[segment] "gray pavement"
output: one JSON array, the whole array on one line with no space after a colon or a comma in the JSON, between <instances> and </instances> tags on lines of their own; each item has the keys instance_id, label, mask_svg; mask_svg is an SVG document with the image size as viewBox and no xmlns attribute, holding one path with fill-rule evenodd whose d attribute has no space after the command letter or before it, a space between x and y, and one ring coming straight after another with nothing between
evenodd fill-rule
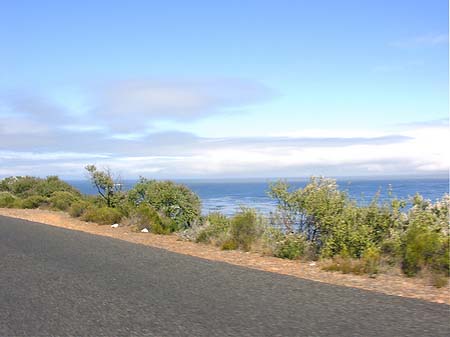
<instances>
[{"instance_id":1,"label":"gray pavement","mask_svg":"<svg viewBox=\"0 0 450 337\"><path fill-rule=\"evenodd\" d=\"M204 260L132 243L0 216L0 336L202 336L450 336L449 306L391 296L350 288L336 286Z\"/></svg>"}]
</instances>

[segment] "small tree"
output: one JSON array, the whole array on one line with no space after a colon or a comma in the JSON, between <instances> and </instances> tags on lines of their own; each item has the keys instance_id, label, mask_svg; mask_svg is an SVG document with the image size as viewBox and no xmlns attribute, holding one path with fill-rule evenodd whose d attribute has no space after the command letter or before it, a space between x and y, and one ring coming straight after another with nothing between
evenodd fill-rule
<instances>
[{"instance_id":1,"label":"small tree","mask_svg":"<svg viewBox=\"0 0 450 337\"><path fill-rule=\"evenodd\" d=\"M96 188L99 194L105 201L108 207L115 207L115 197L120 193L122 189L122 185L119 181L119 179L115 179L109 168L102 171L98 170L95 165L88 165L84 168L87 170L90 179L92 183Z\"/></svg>"}]
</instances>

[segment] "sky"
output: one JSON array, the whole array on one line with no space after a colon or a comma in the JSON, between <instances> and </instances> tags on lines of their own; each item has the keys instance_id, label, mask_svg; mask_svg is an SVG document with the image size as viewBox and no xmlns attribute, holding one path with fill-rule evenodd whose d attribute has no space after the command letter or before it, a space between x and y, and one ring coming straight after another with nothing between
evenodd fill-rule
<instances>
[{"instance_id":1,"label":"sky","mask_svg":"<svg viewBox=\"0 0 450 337\"><path fill-rule=\"evenodd\" d=\"M109 168L126 178L234 178L332 176L447 176L449 168L449 41L448 0L348 1L257 0L235 1L29 1L17 0L0 3L0 178L13 175L55 175L71 179L85 177L84 166L94 164L101 168Z\"/></svg>"}]
</instances>

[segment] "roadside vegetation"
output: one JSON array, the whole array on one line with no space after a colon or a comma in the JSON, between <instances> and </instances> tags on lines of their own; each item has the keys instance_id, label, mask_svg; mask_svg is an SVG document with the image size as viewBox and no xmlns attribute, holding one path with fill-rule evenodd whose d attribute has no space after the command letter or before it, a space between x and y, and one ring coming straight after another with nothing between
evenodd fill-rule
<instances>
[{"instance_id":1,"label":"roadside vegetation","mask_svg":"<svg viewBox=\"0 0 450 337\"><path fill-rule=\"evenodd\" d=\"M76 218L103 225L121 224L135 231L148 231L158 234L177 233L181 238L204 244L211 244L226 250L256 251L262 254L293 260L318 261L324 270L358 274L367 274L374 278L378 273L400 271L408 277L420 276L429 278L436 287L446 286L450 275L449 236L449 211L450 199L448 195L433 203L418 195L406 200L400 200L393 197L388 201L381 202L377 195L367 205L359 205L337 186L336 181L324 178L312 178L307 186L293 191L286 182L281 181L271 185L268 193L277 203L277 210L269 216L263 216L252 209L242 207L232 218L216 212L202 216L200 198L186 186L169 181L158 181L141 178L138 183L126 192L122 190L122 183L107 170L99 170L93 165L88 165L86 170L93 185L98 191L98 196L86 196L56 176L51 176L44 179L33 177L11 177L0 180L0 208L37 208L63 211Z\"/></svg>"}]
</instances>

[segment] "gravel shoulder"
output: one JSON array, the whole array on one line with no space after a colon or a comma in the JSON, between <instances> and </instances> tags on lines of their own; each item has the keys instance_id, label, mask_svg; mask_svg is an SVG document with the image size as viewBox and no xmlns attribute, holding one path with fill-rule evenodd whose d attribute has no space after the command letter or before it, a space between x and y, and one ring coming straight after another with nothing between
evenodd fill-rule
<instances>
[{"instance_id":1,"label":"gravel shoulder","mask_svg":"<svg viewBox=\"0 0 450 337\"><path fill-rule=\"evenodd\" d=\"M164 249L169 251L215 261L219 261L254 269L292 276L300 278L331 284L368 290L391 295L419 299L431 302L450 304L450 286L438 289L428 284L427 280L418 278L408 278L396 275L379 274L376 278L323 271L318 264L312 265L306 262L286 260L267 256L262 256L258 253L235 251L223 251L213 246L181 241L176 235L157 235L149 233L133 233L126 227L112 228L108 226L101 226L72 218L65 213L45 210L4 209L0 208L0 215L10 217L17 218L49 225L113 238L130 242Z\"/></svg>"}]
</instances>

